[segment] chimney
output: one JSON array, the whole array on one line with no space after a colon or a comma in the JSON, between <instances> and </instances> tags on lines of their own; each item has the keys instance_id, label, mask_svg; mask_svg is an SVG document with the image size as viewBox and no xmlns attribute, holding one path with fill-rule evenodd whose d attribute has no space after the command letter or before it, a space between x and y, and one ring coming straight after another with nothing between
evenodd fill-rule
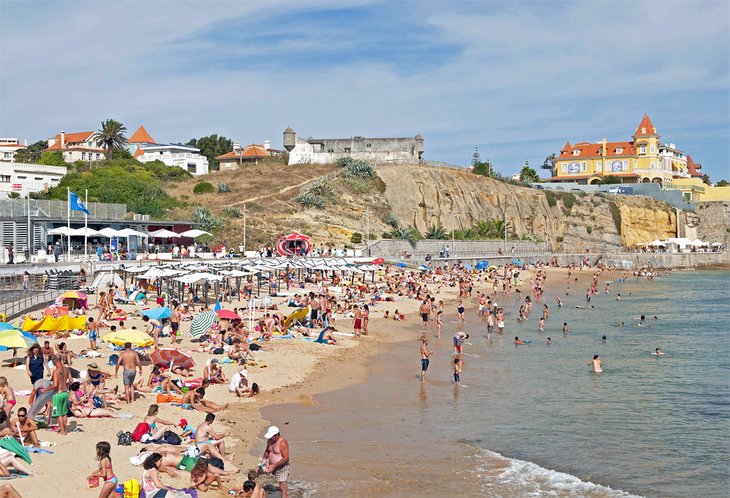
<instances>
[{"instance_id":1,"label":"chimney","mask_svg":"<svg viewBox=\"0 0 730 498\"><path fill-rule=\"evenodd\" d=\"M65 147L65 131L61 131L60 135L61 145L61 149L64 149Z\"/></svg>"},{"instance_id":2,"label":"chimney","mask_svg":"<svg viewBox=\"0 0 730 498\"><path fill-rule=\"evenodd\" d=\"M269 150L270 149L271 141L268 139L267 138L264 142L264 148L265 150Z\"/></svg>"},{"instance_id":3,"label":"chimney","mask_svg":"<svg viewBox=\"0 0 730 498\"><path fill-rule=\"evenodd\" d=\"M27 148L28 144L28 138L25 138L24 141L24 146L26 146Z\"/></svg>"}]
</instances>

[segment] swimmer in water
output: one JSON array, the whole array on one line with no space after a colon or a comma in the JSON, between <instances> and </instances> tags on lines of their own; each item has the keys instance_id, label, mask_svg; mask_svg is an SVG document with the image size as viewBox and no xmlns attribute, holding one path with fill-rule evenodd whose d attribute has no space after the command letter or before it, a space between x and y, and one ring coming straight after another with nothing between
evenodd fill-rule
<instances>
[{"instance_id":1,"label":"swimmer in water","mask_svg":"<svg viewBox=\"0 0 730 498\"><path fill-rule=\"evenodd\" d=\"M567 334L568 332L568 326L567 322L564 322L562 330L563 334Z\"/></svg>"},{"instance_id":2,"label":"swimmer in water","mask_svg":"<svg viewBox=\"0 0 730 498\"><path fill-rule=\"evenodd\" d=\"M546 345L551 345L552 343L552 339L549 337L547 337L546 341Z\"/></svg>"},{"instance_id":3,"label":"swimmer in water","mask_svg":"<svg viewBox=\"0 0 730 498\"><path fill-rule=\"evenodd\" d=\"M666 354L659 349L661 348L657 348L656 347L655 352L651 353L653 355L660 356Z\"/></svg>"},{"instance_id":4,"label":"swimmer in water","mask_svg":"<svg viewBox=\"0 0 730 498\"><path fill-rule=\"evenodd\" d=\"M588 310L589 309L595 309L595 307L596 306L592 305L588 307L584 307L579 305L575 307L578 309L584 309Z\"/></svg>"},{"instance_id":5,"label":"swimmer in water","mask_svg":"<svg viewBox=\"0 0 730 498\"><path fill-rule=\"evenodd\" d=\"M521 340L516 336L515 336L514 343L516 345L523 345L526 343L522 340Z\"/></svg>"},{"instance_id":6,"label":"swimmer in water","mask_svg":"<svg viewBox=\"0 0 730 498\"><path fill-rule=\"evenodd\" d=\"M603 335L602 338L602 343L607 343L607 339L606 335Z\"/></svg>"},{"instance_id":7,"label":"swimmer in water","mask_svg":"<svg viewBox=\"0 0 730 498\"><path fill-rule=\"evenodd\" d=\"M625 326L624 321L621 321L619 325L620 327L624 327Z\"/></svg>"},{"instance_id":8,"label":"swimmer in water","mask_svg":"<svg viewBox=\"0 0 730 498\"><path fill-rule=\"evenodd\" d=\"M588 366L592 366L594 372L597 373L602 373L601 361L598 354L595 354L592 360L588 362Z\"/></svg>"},{"instance_id":9,"label":"swimmer in water","mask_svg":"<svg viewBox=\"0 0 730 498\"><path fill-rule=\"evenodd\" d=\"M621 299L621 295L619 292L616 297L616 301L620 301Z\"/></svg>"}]
</instances>

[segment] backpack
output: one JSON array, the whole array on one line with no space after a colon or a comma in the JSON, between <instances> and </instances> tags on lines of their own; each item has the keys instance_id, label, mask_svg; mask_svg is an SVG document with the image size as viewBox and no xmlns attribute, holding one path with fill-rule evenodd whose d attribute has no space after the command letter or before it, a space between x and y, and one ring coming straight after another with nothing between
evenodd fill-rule
<instances>
[{"instance_id":1,"label":"backpack","mask_svg":"<svg viewBox=\"0 0 730 498\"><path fill-rule=\"evenodd\" d=\"M121 431L117 433L118 442L117 445L127 446L131 446L132 442L132 436L130 432L126 431L127 432Z\"/></svg>"},{"instance_id":2,"label":"backpack","mask_svg":"<svg viewBox=\"0 0 730 498\"><path fill-rule=\"evenodd\" d=\"M165 444L176 445L180 445L182 442L182 438L181 440L180 436L173 432L168 430L163 433L162 440L163 440Z\"/></svg>"},{"instance_id":3,"label":"backpack","mask_svg":"<svg viewBox=\"0 0 730 498\"><path fill-rule=\"evenodd\" d=\"M151 428L149 424L142 422L136 426L134 431L132 432L131 437L134 442L140 442L142 436L149 433Z\"/></svg>"},{"instance_id":4,"label":"backpack","mask_svg":"<svg viewBox=\"0 0 730 498\"><path fill-rule=\"evenodd\" d=\"M124 491L123 498L138 498L141 496L140 491L140 487L139 483L136 479L132 479L124 482L123 487Z\"/></svg>"}]
</instances>

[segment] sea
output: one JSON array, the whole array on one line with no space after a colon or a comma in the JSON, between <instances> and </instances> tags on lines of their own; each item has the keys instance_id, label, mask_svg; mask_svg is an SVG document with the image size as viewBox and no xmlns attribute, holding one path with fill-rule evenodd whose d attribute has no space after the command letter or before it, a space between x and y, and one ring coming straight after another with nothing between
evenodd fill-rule
<instances>
[{"instance_id":1,"label":"sea","mask_svg":"<svg viewBox=\"0 0 730 498\"><path fill-rule=\"evenodd\" d=\"M506 300L507 319L504 335L487 338L486 327L470 309L462 329L470 335L464 348L462 386L455 386L452 377L452 335L457 330L456 311L447 309L443 337L437 340L432 330L430 346L435 350L425 385L419 381L420 361L418 340L397 343L373 361L367 382L316 397L314 406L295 404L269 407L263 415L280 426L291 447L292 475L311 497L330 496L651 497L728 497L730 491L730 271L674 271L651 280L612 280L609 295L602 291L587 304L584 288L574 288L568 296L562 283L553 282L544 299L551 312L543 333L537 330L542 305L535 305L527 322L517 323L517 297ZM603 360L603 373L595 374L587 365L595 353ZM406 333L415 338L418 328L415 319ZM515 335L532 342L518 346L513 343ZM555 294L560 293L565 306L557 308ZM646 315L645 326L638 326L640 315ZM568 334L562 334L563 323L568 323ZM659 347L665 355L651 355ZM377 330L377 318L370 327Z\"/></svg>"}]
</instances>

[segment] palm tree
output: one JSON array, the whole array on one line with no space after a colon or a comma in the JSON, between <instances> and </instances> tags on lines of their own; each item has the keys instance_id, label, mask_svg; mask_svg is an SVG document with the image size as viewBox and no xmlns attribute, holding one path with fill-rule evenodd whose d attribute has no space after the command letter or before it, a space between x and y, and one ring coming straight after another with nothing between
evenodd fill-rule
<instances>
[{"instance_id":1,"label":"palm tree","mask_svg":"<svg viewBox=\"0 0 730 498\"><path fill-rule=\"evenodd\" d=\"M448 235L445 229L442 225L430 225L427 230L425 237L427 239L432 239L441 240L446 239Z\"/></svg>"},{"instance_id":2,"label":"palm tree","mask_svg":"<svg viewBox=\"0 0 730 498\"><path fill-rule=\"evenodd\" d=\"M492 220L492 230L491 234L493 238L498 238L498 239L503 237L505 233L511 230L511 224L502 220Z\"/></svg>"},{"instance_id":3,"label":"palm tree","mask_svg":"<svg viewBox=\"0 0 730 498\"><path fill-rule=\"evenodd\" d=\"M126 133L127 129L123 124L113 119L108 119L101 123L101 129L96 133L95 133L93 138L105 148L109 159L113 159L113 153L114 149L121 149L125 147L127 143L127 139L124 134Z\"/></svg>"},{"instance_id":4,"label":"palm tree","mask_svg":"<svg viewBox=\"0 0 730 498\"><path fill-rule=\"evenodd\" d=\"M479 236L483 237L487 237L490 233L492 229L492 221L479 220L481 221L476 222L473 228L478 234Z\"/></svg>"}]
</instances>

